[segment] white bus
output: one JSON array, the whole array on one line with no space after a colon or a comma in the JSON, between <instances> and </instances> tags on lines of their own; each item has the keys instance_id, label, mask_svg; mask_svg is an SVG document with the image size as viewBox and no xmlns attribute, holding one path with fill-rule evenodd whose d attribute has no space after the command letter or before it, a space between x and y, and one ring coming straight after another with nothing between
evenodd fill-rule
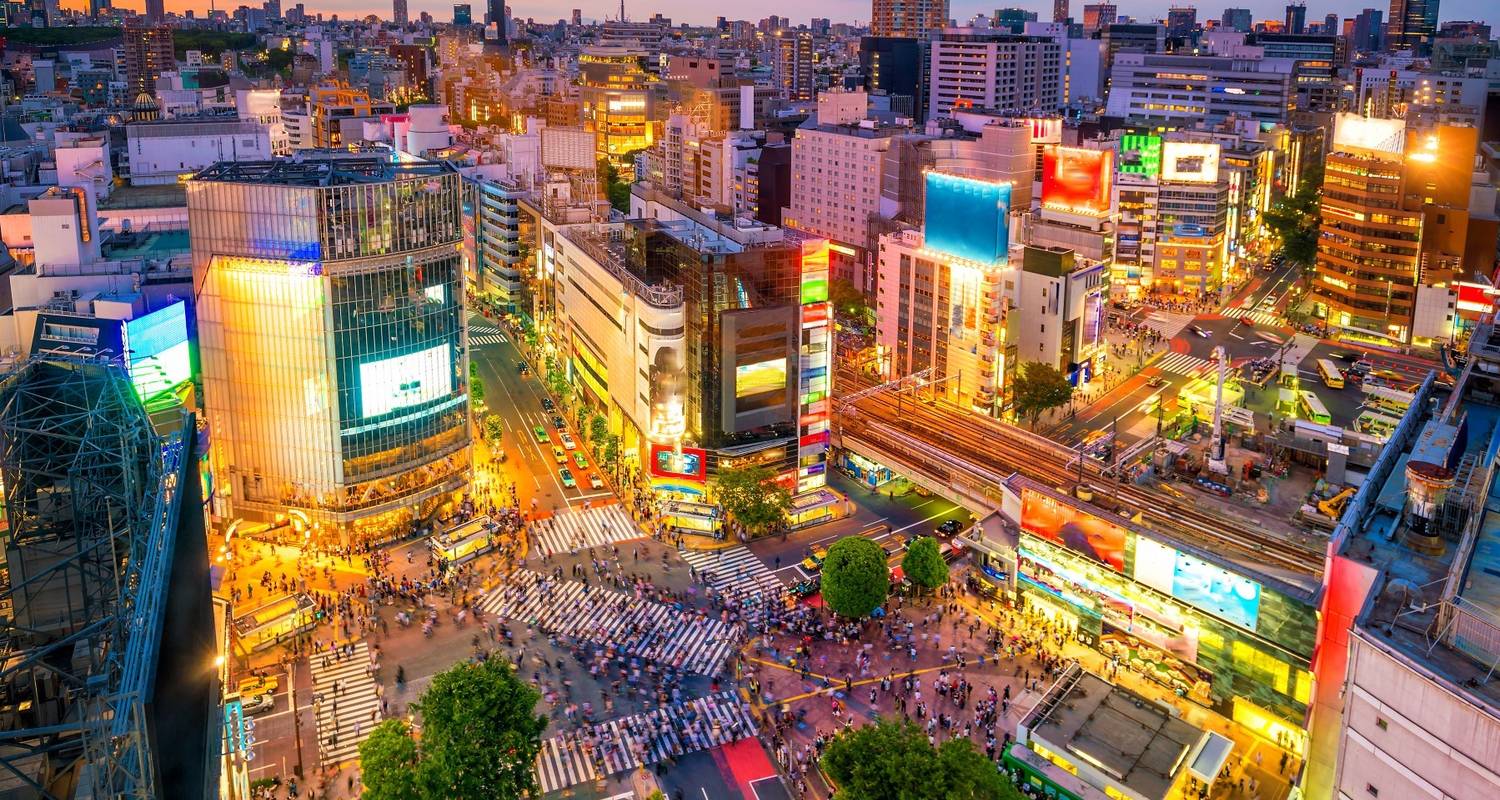
<instances>
[{"instance_id":1,"label":"white bus","mask_svg":"<svg viewBox=\"0 0 1500 800\"><path fill-rule=\"evenodd\" d=\"M1370 409L1383 413L1392 414L1404 414L1415 398L1414 394L1389 387L1367 384L1363 387L1367 396L1365 406Z\"/></svg>"},{"instance_id":2,"label":"white bus","mask_svg":"<svg viewBox=\"0 0 1500 800\"><path fill-rule=\"evenodd\" d=\"M1331 425L1331 416L1322 402L1314 392L1304 390L1299 393L1299 405L1302 416L1312 422L1323 425Z\"/></svg>"},{"instance_id":3,"label":"white bus","mask_svg":"<svg viewBox=\"0 0 1500 800\"><path fill-rule=\"evenodd\" d=\"M1336 363L1329 359L1317 359L1317 369L1321 378L1327 387L1334 389L1343 389L1345 384L1344 375Z\"/></svg>"}]
</instances>

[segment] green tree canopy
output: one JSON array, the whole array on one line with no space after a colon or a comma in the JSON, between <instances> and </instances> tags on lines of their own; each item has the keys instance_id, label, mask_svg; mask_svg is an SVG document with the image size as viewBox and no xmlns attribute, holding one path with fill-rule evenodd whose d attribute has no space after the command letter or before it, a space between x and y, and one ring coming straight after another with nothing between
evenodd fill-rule
<instances>
[{"instance_id":1,"label":"green tree canopy","mask_svg":"<svg viewBox=\"0 0 1500 800\"><path fill-rule=\"evenodd\" d=\"M831 282L829 299L841 320L860 326L871 327L874 323L874 312L865 294L846 279L838 278Z\"/></svg>"},{"instance_id":2,"label":"green tree canopy","mask_svg":"<svg viewBox=\"0 0 1500 800\"><path fill-rule=\"evenodd\" d=\"M1067 404L1075 390L1065 375L1052 366L1039 362L1023 362L1013 380L1014 407L1018 416L1029 421L1034 427L1037 420L1043 412Z\"/></svg>"},{"instance_id":3,"label":"green tree canopy","mask_svg":"<svg viewBox=\"0 0 1500 800\"><path fill-rule=\"evenodd\" d=\"M485 383L482 378L474 377L470 381L470 394L472 401L477 403L485 401Z\"/></svg>"},{"instance_id":4,"label":"green tree canopy","mask_svg":"<svg viewBox=\"0 0 1500 800\"><path fill-rule=\"evenodd\" d=\"M951 739L934 748L920 728L913 724L880 719L875 724L848 729L828 745L820 764L838 788L833 800L917 800L921 798L943 798L947 800L1021 800L1022 795L968 739Z\"/></svg>"},{"instance_id":5,"label":"green tree canopy","mask_svg":"<svg viewBox=\"0 0 1500 800\"><path fill-rule=\"evenodd\" d=\"M520 680L509 664L494 658L477 663L463 662L437 675L414 707L421 716L421 778L426 797L469 800L536 795L538 790L533 767L540 749L540 738L548 720L534 711L540 696L536 689Z\"/></svg>"},{"instance_id":6,"label":"green tree canopy","mask_svg":"<svg viewBox=\"0 0 1500 800\"><path fill-rule=\"evenodd\" d=\"M883 603L888 595L890 578L884 552L878 544L861 536L847 536L834 543L829 549L823 566L821 591L825 602L832 610L841 615L854 618L866 616Z\"/></svg>"},{"instance_id":7,"label":"green tree canopy","mask_svg":"<svg viewBox=\"0 0 1500 800\"><path fill-rule=\"evenodd\" d=\"M361 776L366 788L362 796L368 800L420 800L422 796L418 782L417 768L420 760L417 745L405 719L388 719L376 726L369 737L359 747Z\"/></svg>"},{"instance_id":8,"label":"green tree canopy","mask_svg":"<svg viewBox=\"0 0 1500 800\"><path fill-rule=\"evenodd\" d=\"M607 419L601 414L596 413L591 418L589 422L589 436L591 440L597 444L605 439L609 432Z\"/></svg>"},{"instance_id":9,"label":"green tree canopy","mask_svg":"<svg viewBox=\"0 0 1500 800\"><path fill-rule=\"evenodd\" d=\"M911 544L902 561L902 567L905 573L916 585L929 590L942 586L948 580L948 565L942 558L938 541L932 537L924 536L918 538Z\"/></svg>"},{"instance_id":10,"label":"green tree canopy","mask_svg":"<svg viewBox=\"0 0 1500 800\"><path fill-rule=\"evenodd\" d=\"M484 431L485 437L493 443L499 442L503 435L503 419L497 414L489 414L484 419Z\"/></svg>"},{"instance_id":11,"label":"green tree canopy","mask_svg":"<svg viewBox=\"0 0 1500 800\"><path fill-rule=\"evenodd\" d=\"M1320 226L1320 194L1322 185L1323 169L1321 161L1310 163L1301 178L1297 193L1279 198L1263 217L1265 225L1281 239L1283 253L1289 261L1299 264L1310 264L1315 260Z\"/></svg>"},{"instance_id":12,"label":"green tree canopy","mask_svg":"<svg viewBox=\"0 0 1500 800\"><path fill-rule=\"evenodd\" d=\"M746 468L721 468L713 479L714 498L724 510L753 533L762 533L784 521L786 512L790 507L791 496L788 490L775 482L775 473L768 467L754 466Z\"/></svg>"}]
</instances>

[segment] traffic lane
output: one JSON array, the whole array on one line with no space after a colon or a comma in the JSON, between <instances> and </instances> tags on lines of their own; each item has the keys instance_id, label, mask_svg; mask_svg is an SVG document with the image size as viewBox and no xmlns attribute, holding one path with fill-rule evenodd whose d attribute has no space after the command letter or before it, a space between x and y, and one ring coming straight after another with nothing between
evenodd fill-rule
<instances>
[{"instance_id":1,"label":"traffic lane","mask_svg":"<svg viewBox=\"0 0 1500 800\"><path fill-rule=\"evenodd\" d=\"M489 390L486 395L487 412L500 415L504 429L501 447L507 454L507 464L518 456L525 469L502 470L512 473L524 506L533 498L538 508L553 510L567 505L582 492L578 489L568 490L562 485L555 457L551 452L551 445L561 446L561 441L556 438L550 416L541 405L543 394L534 375L520 375L515 365L521 358L508 338L504 342L471 347L471 360L479 365L480 375ZM534 430L539 424L547 432L548 442L545 446L536 440ZM522 493L528 474L531 479L530 492Z\"/></svg>"},{"instance_id":2,"label":"traffic lane","mask_svg":"<svg viewBox=\"0 0 1500 800\"><path fill-rule=\"evenodd\" d=\"M1114 424L1118 419L1120 427L1124 427L1128 416L1139 411L1141 405L1159 392L1165 397L1172 396L1186 381L1186 377L1161 375L1168 380L1166 384L1156 387L1149 385L1147 377L1137 376L1132 378L1105 398L1106 404L1097 403L1078 413L1069 424L1064 443L1074 445L1095 428L1090 423Z\"/></svg>"},{"instance_id":3,"label":"traffic lane","mask_svg":"<svg viewBox=\"0 0 1500 800\"><path fill-rule=\"evenodd\" d=\"M1346 367L1350 363L1347 357L1352 355L1370 363L1375 369L1388 369L1398 373L1416 383L1424 380L1429 371L1435 370L1442 371L1441 364L1437 361L1372 349L1366 349L1354 343L1325 341L1317 343L1309 355L1309 359L1325 358L1332 359L1342 367Z\"/></svg>"}]
</instances>

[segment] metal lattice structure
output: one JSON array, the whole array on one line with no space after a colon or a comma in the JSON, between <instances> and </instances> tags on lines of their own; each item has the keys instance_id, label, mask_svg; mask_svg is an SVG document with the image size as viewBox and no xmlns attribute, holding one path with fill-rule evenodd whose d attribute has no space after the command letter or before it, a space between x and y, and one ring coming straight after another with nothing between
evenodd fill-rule
<instances>
[{"instance_id":1,"label":"metal lattice structure","mask_svg":"<svg viewBox=\"0 0 1500 800\"><path fill-rule=\"evenodd\" d=\"M155 796L155 763L147 743L145 709L153 684L164 597L177 520L177 490L186 476L181 436L161 440L154 431L122 368L109 362L52 360L29 362L0 383L0 467L8 516L0 575L0 788L39 798L145 798Z\"/></svg>"}]
</instances>

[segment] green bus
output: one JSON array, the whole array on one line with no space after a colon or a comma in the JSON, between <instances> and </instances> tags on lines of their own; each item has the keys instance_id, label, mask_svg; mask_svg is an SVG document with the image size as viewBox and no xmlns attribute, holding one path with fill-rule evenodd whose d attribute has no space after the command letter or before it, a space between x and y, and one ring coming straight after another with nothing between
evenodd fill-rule
<instances>
[{"instance_id":1,"label":"green bus","mask_svg":"<svg viewBox=\"0 0 1500 800\"><path fill-rule=\"evenodd\" d=\"M1109 795L1049 761L1025 745L1018 742L1013 742L1004 750L1001 765L1017 786L1029 786L1038 796L1060 800L1110 800Z\"/></svg>"}]
</instances>

